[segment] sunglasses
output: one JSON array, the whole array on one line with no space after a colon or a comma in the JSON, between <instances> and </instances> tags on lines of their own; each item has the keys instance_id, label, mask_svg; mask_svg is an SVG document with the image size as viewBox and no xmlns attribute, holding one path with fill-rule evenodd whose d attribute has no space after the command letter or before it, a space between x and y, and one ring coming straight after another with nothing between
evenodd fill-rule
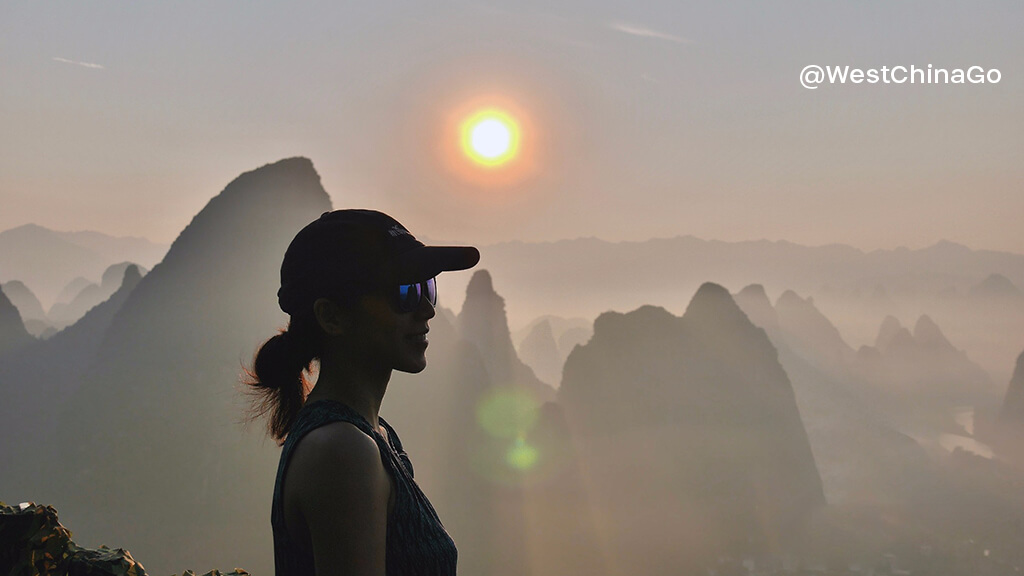
<instances>
[{"instance_id":1,"label":"sunglasses","mask_svg":"<svg viewBox=\"0 0 1024 576\"><path fill-rule=\"evenodd\" d=\"M399 285L393 293L394 295L393 301L396 310L401 313L414 311L419 308L421 302L424 297L429 301L431 305L436 306L437 299L436 282L435 277L418 283Z\"/></svg>"}]
</instances>

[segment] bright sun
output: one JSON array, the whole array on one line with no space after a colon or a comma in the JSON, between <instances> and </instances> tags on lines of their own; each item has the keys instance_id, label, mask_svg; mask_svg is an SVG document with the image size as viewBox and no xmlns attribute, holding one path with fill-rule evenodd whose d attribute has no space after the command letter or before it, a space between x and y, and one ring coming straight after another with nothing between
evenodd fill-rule
<instances>
[{"instance_id":1,"label":"bright sun","mask_svg":"<svg viewBox=\"0 0 1024 576\"><path fill-rule=\"evenodd\" d=\"M465 154L475 162L486 167L496 167L507 163L517 155L519 143L519 127L515 120L506 112L496 109L487 109L476 112L463 122L461 132L462 147Z\"/></svg>"}]
</instances>

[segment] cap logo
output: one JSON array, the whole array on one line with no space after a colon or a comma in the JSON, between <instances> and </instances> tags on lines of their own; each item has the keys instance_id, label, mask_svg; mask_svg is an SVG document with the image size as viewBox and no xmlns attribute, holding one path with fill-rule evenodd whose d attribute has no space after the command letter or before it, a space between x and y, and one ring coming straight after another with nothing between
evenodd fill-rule
<instances>
[{"instance_id":1,"label":"cap logo","mask_svg":"<svg viewBox=\"0 0 1024 576\"><path fill-rule=\"evenodd\" d=\"M402 235L411 235L411 233L401 226L396 224L392 226L387 231L390 236L395 237Z\"/></svg>"}]
</instances>

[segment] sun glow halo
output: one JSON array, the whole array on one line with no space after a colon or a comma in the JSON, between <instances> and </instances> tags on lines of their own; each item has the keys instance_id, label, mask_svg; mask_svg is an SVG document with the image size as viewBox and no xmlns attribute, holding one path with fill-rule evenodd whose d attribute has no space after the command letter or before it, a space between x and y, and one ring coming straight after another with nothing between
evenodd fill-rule
<instances>
[{"instance_id":1,"label":"sun glow halo","mask_svg":"<svg viewBox=\"0 0 1024 576\"><path fill-rule=\"evenodd\" d=\"M476 163L486 167L498 167L514 159L518 151L520 137L518 124L508 113L497 109L486 109L476 112L464 121L461 128L461 140L464 153Z\"/></svg>"}]
</instances>

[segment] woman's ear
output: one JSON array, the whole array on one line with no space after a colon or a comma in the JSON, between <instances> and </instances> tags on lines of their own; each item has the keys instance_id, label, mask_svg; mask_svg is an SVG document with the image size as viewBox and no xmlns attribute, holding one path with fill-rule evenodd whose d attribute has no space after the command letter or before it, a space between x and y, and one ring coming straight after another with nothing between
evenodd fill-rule
<instances>
[{"instance_id":1,"label":"woman's ear","mask_svg":"<svg viewBox=\"0 0 1024 576\"><path fill-rule=\"evenodd\" d=\"M318 298L313 305L313 312L318 324L325 333L332 336L340 335L346 333L349 325L349 320L348 316L342 308L335 302L326 298Z\"/></svg>"}]
</instances>

